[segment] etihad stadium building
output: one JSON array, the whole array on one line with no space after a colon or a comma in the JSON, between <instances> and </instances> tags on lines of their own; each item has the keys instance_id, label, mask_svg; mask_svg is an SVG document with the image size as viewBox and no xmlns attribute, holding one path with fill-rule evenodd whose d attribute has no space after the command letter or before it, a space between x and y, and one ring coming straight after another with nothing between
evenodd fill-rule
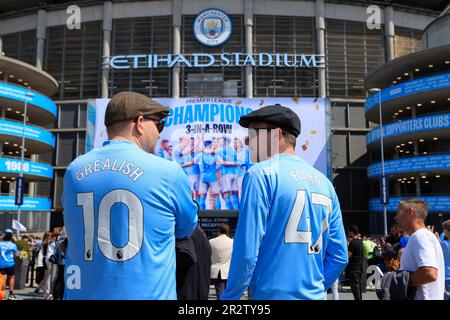
<instances>
[{"instance_id":1,"label":"etihad stadium building","mask_svg":"<svg viewBox=\"0 0 450 320\"><path fill-rule=\"evenodd\" d=\"M260 98L325 98L331 102L331 147L330 162L333 182L339 197L345 224L358 224L363 234L382 232L380 212L369 207L376 195L376 186L367 171L369 164L377 162L375 149L366 144L366 136L379 122L364 106L368 95L365 81L368 75L390 61L422 50L423 31L445 10L446 1L357 1L213 0L107 1L86 0L79 1L6 0L0 3L0 51L6 57L22 61L48 73L58 83L54 92L45 91L58 107L53 115L38 123L30 120L55 137L54 149L46 146L33 151L33 161L51 164L53 177L36 181L28 196L50 198L52 204L48 209L33 212L22 210L21 221L30 231L39 231L63 224L61 198L64 173L70 162L79 155L85 153L89 144L88 105L90 100L110 97L119 91L134 91L156 98L225 97ZM7 169L2 170L1 195L12 197L15 183ZM8 225L17 214L16 208L1 207L2 227ZM11 71L12 78L4 72L3 82L38 91L31 82L25 87ZM196 23L198 17L216 9L217 19L206 25ZM202 37L200 30L215 33L219 22L221 37ZM382 77L381 89L391 85L392 77ZM9 136L0 135L0 145L13 142ZM0 103L3 121L10 117L2 111L8 105ZM27 218L27 214L41 215L42 221ZM31 161L31 153L26 158Z\"/></svg>"}]
</instances>

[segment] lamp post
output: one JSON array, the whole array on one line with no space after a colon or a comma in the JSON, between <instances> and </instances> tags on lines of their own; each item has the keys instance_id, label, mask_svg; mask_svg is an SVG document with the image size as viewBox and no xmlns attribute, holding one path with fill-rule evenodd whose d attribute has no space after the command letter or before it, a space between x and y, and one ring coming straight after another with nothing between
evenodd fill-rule
<instances>
[{"instance_id":1,"label":"lamp post","mask_svg":"<svg viewBox=\"0 0 450 320\"><path fill-rule=\"evenodd\" d=\"M380 182L381 186L380 191L381 189L381 195L380 200L383 206L383 219L384 235L387 236L387 208L386 206L389 202L388 187L388 183L385 176L384 157L384 135L382 115L381 102L381 89L377 88L371 88L370 92L378 93L379 113L380 128L380 132L381 140L380 138L381 157L382 177Z\"/></svg>"},{"instance_id":2,"label":"lamp post","mask_svg":"<svg viewBox=\"0 0 450 320\"><path fill-rule=\"evenodd\" d=\"M21 153L21 162L19 178L17 182L16 183L16 189L19 188L21 189L20 192L16 192L16 201L17 203L19 197L20 197L20 201L18 205L18 210L17 219L20 224L21 206L23 203L24 184L23 177L24 158L25 146L25 136L27 116L28 99L32 99L33 96L34 98L34 94L30 92L26 92L25 95L25 100L23 118L22 136ZM21 230L17 230L17 234L19 235L20 231Z\"/></svg>"}]
</instances>

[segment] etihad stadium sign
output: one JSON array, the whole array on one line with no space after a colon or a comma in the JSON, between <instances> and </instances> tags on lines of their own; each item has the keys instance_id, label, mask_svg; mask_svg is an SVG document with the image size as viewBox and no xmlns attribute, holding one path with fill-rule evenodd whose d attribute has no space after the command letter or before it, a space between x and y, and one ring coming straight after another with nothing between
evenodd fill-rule
<instances>
[{"instance_id":1,"label":"etihad stadium sign","mask_svg":"<svg viewBox=\"0 0 450 320\"><path fill-rule=\"evenodd\" d=\"M119 55L103 58L102 67L116 69L137 69L148 68L152 69L161 68L172 68L177 66L191 68L224 67L273 67L296 68L325 68L325 55L315 54L299 54L277 53L224 53L219 54L199 53L171 55L173 54L145 54Z\"/></svg>"}]
</instances>

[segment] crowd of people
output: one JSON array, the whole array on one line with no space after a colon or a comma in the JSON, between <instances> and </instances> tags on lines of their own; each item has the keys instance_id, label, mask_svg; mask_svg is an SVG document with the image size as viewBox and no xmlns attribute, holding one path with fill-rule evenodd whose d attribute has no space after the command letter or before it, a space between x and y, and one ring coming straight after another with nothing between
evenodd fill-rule
<instances>
[{"instance_id":1,"label":"crowd of people","mask_svg":"<svg viewBox=\"0 0 450 320\"><path fill-rule=\"evenodd\" d=\"M442 225L442 232L438 233L433 225L426 225L425 221L428 213L426 205L423 201L415 199L407 199L400 203L396 218L397 223L391 226L389 236L361 236L358 227L354 225L348 228L348 239L349 263L340 280L349 283L355 300L362 300L362 293L369 289L376 289L376 280L367 282L367 270L369 266L376 266L383 277L383 283L387 283L386 274L390 273L402 276L405 283L404 298L415 300L450 300L450 220L446 220ZM377 290L378 298L385 299L389 290L386 286ZM389 299L395 299L391 295ZM444 297L440 296L443 291Z\"/></svg>"},{"instance_id":2,"label":"crowd of people","mask_svg":"<svg viewBox=\"0 0 450 320\"><path fill-rule=\"evenodd\" d=\"M14 293L16 265L20 259L28 259L28 266L26 280L29 286L35 288L34 293L37 296L49 300L60 300L63 298L64 286L64 248L66 240L63 227L58 227L49 232L45 232L42 236L23 234L19 236L10 229L5 229L0 244L0 299L14 300L17 298ZM26 248L24 257L19 257L19 249L17 245L21 241L29 244ZM6 294L6 287L10 293Z\"/></svg>"},{"instance_id":3,"label":"crowd of people","mask_svg":"<svg viewBox=\"0 0 450 320\"><path fill-rule=\"evenodd\" d=\"M429 213L426 203L419 199L402 199L398 207L395 219L397 224L386 239L362 237L357 226L350 226L346 235L336 190L328 178L295 154L296 140L301 131L301 121L294 111L278 104L263 107L241 117L238 124L255 131L251 145L257 145L257 162L245 173L239 205L239 219L233 239L229 238L229 226L219 225L220 235L210 241L199 225L198 212L204 205L191 190L196 181L182 168L193 166L198 158L217 154L219 158L221 185L231 185L226 167L237 162L226 149L231 142L226 139L211 141L202 142L205 148L196 156L195 141L183 139L179 156L190 155L179 164L156 156L156 144L164 127L164 120L170 109L138 93L122 92L112 97L104 115L109 139L103 145L75 159L66 170L62 197L65 229L56 229L51 233L46 233L38 245L34 239L36 271L39 285L35 292L49 299L61 299L76 300L115 299L202 300L208 298L210 283L214 284L219 300L239 300L243 295L256 300L324 300L330 287L334 298L338 297L339 280L348 280L355 300L361 300L367 287L366 272L369 263L376 266L383 275L380 283L375 283L378 297L384 300L390 299L441 300L448 297L450 275L449 242L450 221L444 222L444 235L435 234L424 224ZM11 230L5 230L4 240L0 245L1 252L0 273L9 276L10 297L14 299L14 260L18 252ZM233 192L224 193L230 207L237 204ZM266 143L254 143L263 141L269 130L272 138ZM66 287L63 277L66 268Z\"/></svg>"}]
</instances>

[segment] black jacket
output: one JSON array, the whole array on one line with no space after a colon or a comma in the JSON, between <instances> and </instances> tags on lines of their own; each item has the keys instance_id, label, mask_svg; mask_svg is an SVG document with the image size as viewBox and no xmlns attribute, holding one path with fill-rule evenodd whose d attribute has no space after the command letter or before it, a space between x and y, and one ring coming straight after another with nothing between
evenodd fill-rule
<instances>
[{"instance_id":1,"label":"black jacket","mask_svg":"<svg viewBox=\"0 0 450 320\"><path fill-rule=\"evenodd\" d=\"M178 300L207 300L209 295L209 291L211 267L211 249L209 241L202 229L198 225L192 236L188 238L178 239L176 241L176 265L177 296Z\"/></svg>"}]
</instances>

